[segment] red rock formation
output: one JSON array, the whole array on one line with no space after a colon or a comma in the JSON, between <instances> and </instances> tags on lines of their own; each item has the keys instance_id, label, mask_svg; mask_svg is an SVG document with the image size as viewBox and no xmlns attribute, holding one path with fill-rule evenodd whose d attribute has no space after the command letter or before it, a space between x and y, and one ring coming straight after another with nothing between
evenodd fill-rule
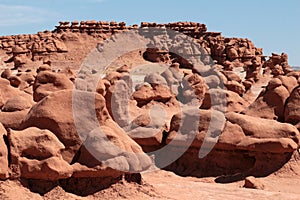
<instances>
[{"instance_id":1,"label":"red rock formation","mask_svg":"<svg viewBox=\"0 0 300 200\"><path fill-rule=\"evenodd\" d=\"M7 142L3 139L7 138L7 133L5 129L1 123L0 126L0 145L0 180L4 180L8 178L9 176L9 170L8 155L9 154L8 149L5 142Z\"/></svg>"},{"instance_id":2,"label":"red rock formation","mask_svg":"<svg viewBox=\"0 0 300 200\"><path fill-rule=\"evenodd\" d=\"M21 35L0 37L0 54L6 59L0 81L0 179L24 179L24 184L33 185L37 191L59 184L67 191L81 195L87 195L119 181L124 178L141 183L140 174L125 174L129 171L139 172L149 168L151 161L142 151L151 152L172 144L168 155L179 153L193 133L191 143L183 155L165 168L182 175L199 177L224 175L240 180L246 180L245 187L264 188L261 184L246 176L266 176L278 170L291 159L292 155L298 155L300 122L299 113L299 73L291 71L286 54L274 54L266 61L261 48L257 48L249 39L235 38L227 38L216 32L208 32L205 24L190 22L179 22L164 24L142 22L141 25L127 26L125 22L107 22L91 20L87 21L60 22L54 31L46 31L30 35ZM140 51L137 58L130 54L131 63L123 57L111 66L111 70L94 86L91 82L99 76L97 68L78 73L78 69L86 55L94 48L112 35L123 31L135 29L147 35L153 28L160 28L153 31L157 36L167 30L177 31L193 38L194 46L180 43L183 38L177 38L175 43L169 44L165 36L154 38L149 48ZM101 127L87 131L84 141L79 137L72 110L72 91L75 81L82 99L87 94L95 96L96 121L91 117L83 118L91 114L81 106L77 106L83 120L79 123L91 125L97 121ZM135 89L129 74L135 67L134 59L141 59L142 63L157 62L166 64L169 68L159 73L149 73ZM199 158L199 149L208 141L217 142L211 152L203 158ZM101 132L115 145L127 153L108 148L102 139ZM190 58L201 58L201 63L193 63ZM190 110L184 110L183 106L195 106ZM211 120L216 120L214 126L210 126ZM221 178L215 181L227 182ZM94 155L102 155L101 160ZM143 155L138 156L130 153L138 153ZM208 134L209 127L214 130ZM91 150L88 146L97 147ZM186 118L189 123L184 124Z\"/></svg>"},{"instance_id":3,"label":"red rock formation","mask_svg":"<svg viewBox=\"0 0 300 200\"><path fill-rule=\"evenodd\" d=\"M300 96L300 88L298 85L298 87L294 89L289 98L285 107L285 111L284 116L285 122L287 122L293 124L297 126L298 130L300 129L300 108L299 104Z\"/></svg>"}]
</instances>

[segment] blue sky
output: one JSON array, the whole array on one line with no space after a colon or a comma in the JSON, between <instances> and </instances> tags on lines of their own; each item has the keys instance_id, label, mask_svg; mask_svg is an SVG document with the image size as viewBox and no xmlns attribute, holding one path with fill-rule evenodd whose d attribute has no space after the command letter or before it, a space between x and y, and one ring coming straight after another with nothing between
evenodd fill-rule
<instances>
[{"instance_id":1,"label":"blue sky","mask_svg":"<svg viewBox=\"0 0 300 200\"><path fill-rule=\"evenodd\" d=\"M113 20L118 21L124 21L128 24L140 23L141 21L162 22L187 21L193 21L205 23L210 31L221 31L225 36L234 37L246 37L250 39L259 47L263 47L265 55L270 55L272 51L279 53L284 52L288 53L290 64L300 66L300 0L254 0L250 1L228 0L217 0L213 1L205 0L185 0L181 1L171 0L153 0L149 1L137 0L13 0L0 0L0 35L5 35L27 33L35 33L44 29L53 30L58 21L70 20L89 20L91 19L109 21Z\"/></svg>"}]
</instances>

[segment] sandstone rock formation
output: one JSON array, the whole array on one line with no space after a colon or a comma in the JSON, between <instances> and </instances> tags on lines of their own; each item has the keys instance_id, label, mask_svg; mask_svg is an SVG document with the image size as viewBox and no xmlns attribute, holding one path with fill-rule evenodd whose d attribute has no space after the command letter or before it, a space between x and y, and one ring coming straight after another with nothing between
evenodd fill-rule
<instances>
[{"instance_id":1,"label":"sandstone rock formation","mask_svg":"<svg viewBox=\"0 0 300 200\"><path fill-rule=\"evenodd\" d=\"M39 101L53 92L66 89L72 89L73 87L73 83L63 74L47 71L42 71L37 74L37 76L33 85L33 95L34 101L38 102Z\"/></svg>"},{"instance_id":2,"label":"sandstone rock formation","mask_svg":"<svg viewBox=\"0 0 300 200\"><path fill-rule=\"evenodd\" d=\"M245 186L245 188L258 189L262 189L260 190L264 189L264 185L258 180L254 177L247 177L245 180L244 188Z\"/></svg>"},{"instance_id":3,"label":"sandstone rock formation","mask_svg":"<svg viewBox=\"0 0 300 200\"><path fill-rule=\"evenodd\" d=\"M300 95L299 91L300 91L299 85L298 87L294 89L289 98L287 101L287 103L285 109L284 117L285 121L292 124L297 126L299 130L300 127L299 126L300 119L299 118L300 113L299 110L300 109L299 104Z\"/></svg>"},{"instance_id":4,"label":"sandstone rock formation","mask_svg":"<svg viewBox=\"0 0 300 200\"><path fill-rule=\"evenodd\" d=\"M0 179L3 180L7 179L9 177L9 173L8 156L8 149L6 144L7 140L5 142L5 139L7 139L7 134L5 129L1 123L0 128L1 133L0 136L1 136L0 143L0 165L1 163L0 172Z\"/></svg>"},{"instance_id":5,"label":"sandstone rock formation","mask_svg":"<svg viewBox=\"0 0 300 200\"><path fill-rule=\"evenodd\" d=\"M224 174L228 175L236 173L240 173L241 177L247 175L265 176L281 166L298 147L299 143L299 133L296 127L289 124L281 123L271 120L263 119L259 121L256 118L231 112L227 113L225 127L218 125L219 129L212 132L211 135L207 133L209 129L210 123L214 116L208 111L202 110L200 115L199 128L197 133L190 132L178 133L181 119L180 115L172 119L170 132L167 141L170 142L175 138L176 134L183 134L182 140L176 141L174 148L177 146L185 146L188 138L192 138L192 142L189 148L177 162L170 165L167 169L175 170L178 173L184 175L192 174L196 176L215 176ZM198 159L198 152L206 139L208 141L216 141L215 148L204 158ZM277 160L276 164L264 159L267 154ZM189 115L193 116L191 119L197 118L197 113L191 114L193 111L191 110ZM220 115L214 125L221 124ZM184 134L196 134L194 137L184 136ZM224 160L231 160L229 163ZM189 128L191 132L195 130ZM233 155L232 151L236 152ZM188 117L188 115L183 117ZM188 128L183 128L184 130Z\"/></svg>"},{"instance_id":6,"label":"sandstone rock formation","mask_svg":"<svg viewBox=\"0 0 300 200\"><path fill-rule=\"evenodd\" d=\"M179 22L163 24L143 22L139 25L128 26L123 22L107 22L91 20L87 21L60 22L54 31L46 31L28 35L4 36L0 37L0 54L6 60L1 67L0 92L0 179L21 180L24 186L43 195L57 186L65 191L81 196L88 196L116 183L124 181L142 183L141 173L155 165L184 176L207 177L211 176L216 177L216 182L231 182L245 179L245 188L264 189L264 185L254 178L271 175L281 170L292 171L298 176L296 169L299 161L300 132L300 119L299 94L300 74L289 67L287 54L273 54L269 57L264 56L261 48L257 48L249 39L224 37L220 32L208 32L205 24L190 22ZM111 35L133 30L151 40L146 48L134 51L115 59L113 63L102 62L108 64L105 69L98 69L94 62L99 61L97 56L90 60L84 58L96 47L92 53L104 53L105 45L118 40ZM132 73L139 66L146 66L148 74L136 76ZM148 63L161 65L166 68L158 72ZM181 33L174 37L167 33L175 31ZM89 104L93 109L86 109ZM152 155L152 160L145 153Z\"/></svg>"},{"instance_id":7,"label":"sandstone rock formation","mask_svg":"<svg viewBox=\"0 0 300 200\"><path fill-rule=\"evenodd\" d=\"M50 95L46 97L41 101L31 108L28 114L24 119L22 123L21 128L22 129L30 127L37 127L43 129L47 129L53 132L58 138L65 146L65 149L63 153L63 156L66 161L70 163L72 160L75 154L81 146L82 142L77 133L76 128L74 122L72 110L72 90L61 90ZM105 108L105 101L101 95L96 95L95 97L97 100L96 109L100 111L99 116L104 120L109 117L107 112ZM86 121L87 124L92 123L87 121Z\"/></svg>"},{"instance_id":8,"label":"sandstone rock formation","mask_svg":"<svg viewBox=\"0 0 300 200\"><path fill-rule=\"evenodd\" d=\"M17 178L21 177L31 179L54 180L58 180L64 178L69 178L72 174L72 169L62 158L61 154L65 147L57 138L53 133L47 130L41 130L35 127L31 127L22 131L15 131L11 130L8 132L8 136L9 142L11 146L11 165L13 170L12 177Z\"/></svg>"},{"instance_id":9,"label":"sandstone rock formation","mask_svg":"<svg viewBox=\"0 0 300 200\"><path fill-rule=\"evenodd\" d=\"M15 128L19 127L21 122L24 118L28 111L34 103L32 100L32 96L18 89L11 86L8 80L4 79L1 78L0 82L1 88L1 110L0 115L1 123L7 128Z\"/></svg>"}]
</instances>

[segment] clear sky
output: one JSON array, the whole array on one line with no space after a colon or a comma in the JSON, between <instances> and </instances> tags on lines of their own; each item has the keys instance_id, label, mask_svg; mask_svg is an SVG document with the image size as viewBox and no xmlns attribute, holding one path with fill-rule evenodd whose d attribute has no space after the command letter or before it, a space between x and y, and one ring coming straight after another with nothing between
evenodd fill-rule
<instances>
[{"instance_id":1,"label":"clear sky","mask_svg":"<svg viewBox=\"0 0 300 200\"><path fill-rule=\"evenodd\" d=\"M58 21L87 20L124 21L128 24L140 24L141 21L159 22L190 21L194 21L207 24L209 31L221 31L224 36L235 37L246 37L252 40L257 47L263 47L265 55L270 55L272 51L278 53L285 52L289 54L289 61L291 65L300 66L300 0L253 0L249 1L233 0L149 0L55 0L0 0L0 35L5 35L27 33L33 33L44 30L53 30L55 25L58 25Z\"/></svg>"}]
</instances>

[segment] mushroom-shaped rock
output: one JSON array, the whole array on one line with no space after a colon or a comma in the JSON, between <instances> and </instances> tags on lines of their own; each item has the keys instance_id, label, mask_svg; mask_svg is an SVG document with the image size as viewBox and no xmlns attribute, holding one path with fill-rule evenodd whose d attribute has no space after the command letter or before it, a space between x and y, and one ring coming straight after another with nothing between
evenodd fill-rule
<instances>
[{"instance_id":1,"label":"mushroom-shaped rock","mask_svg":"<svg viewBox=\"0 0 300 200\"><path fill-rule=\"evenodd\" d=\"M276 79L271 81L267 87L267 90L262 91L258 98L244 111L242 112L246 114L246 115L264 118L268 119L272 119L280 121L283 121L284 115L284 109L286 101L290 95L287 89L283 86L278 86L280 83L280 81Z\"/></svg>"},{"instance_id":2,"label":"mushroom-shaped rock","mask_svg":"<svg viewBox=\"0 0 300 200\"><path fill-rule=\"evenodd\" d=\"M62 154L64 158L67 162L71 162L74 156L80 147L83 142L79 136L77 128L87 128L102 121L104 121L110 117L106 108L105 99L100 95L96 93L82 92L77 93L77 102L72 101L72 97L73 95L72 90L62 90L53 93L46 97L42 100L33 106L23 121L21 128L36 127L43 129L47 129L54 133L61 142L65 145L65 149ZM87 96L93 96L95 99L95 108L98 121L95 120L88 110L83 108L82 104L87 104ZM74 109L76 109L76 112L85 117L75 126L74 116L73 115Z\"/></svg>"},{"instance_id":3,"label":"mushroom-shaped rock","mask_svg":"<svg viewBox=\"0 0 300 200\"><path fill-rule=\"evenodd\" d=\"M67 78L67 76L63 74L47 71L41 71L37 76L35 82L33 86L33 91L34 91L33 95L34 101L38 102L39 101L43 99L43 98L56 91L67 89L72 89L73 87L73 82Z\"/></svg>"},{"instance_id":4,"label":"mushroom-shaped rock","mask_svg":"<svg viewBox=\"0 0 300 200\"><path fill-rule=\"evenodd\" d=\"M151 159L142 151L141 147L128 136L116 123L111 120L107 120L103 125L89 133L84 143L85 149L87 149L90 155L84 154L87 156L79 156L78 162L87 166L92 167L101 163L110 167L116 170L126 172L133 172L137 173L148 169L152 163Z\"/></svg>"},{"instance_id":5,"label":"mushroom-shaped rock","mask_svg":"<svg viewBox=\"0 0 300 200\"><path fill-rule=\"evenodd\" d=\"M12 128L16 129L19 128L21 122L24 118L27 113L29 108L33 105L32 96L16 88L12 87L11 86L8 80L0 78L0 92L2 100L2 105L3 111L10 111L8 112L0 112L0 122L7 128Z\"/></svg>"},{"instance_id":6,"label":"mushroom-shaped rock","mask_svg":"<svg viewBox=\"0 0 300 200\"><path fill-rule=\"evenodd\" d=\"M244 85L243 85L236 81L228 81L228 82L224 84L228 90L232 91L236 93L241 96L245 93L245 89Z\"/></svg>"}]
</instances>

